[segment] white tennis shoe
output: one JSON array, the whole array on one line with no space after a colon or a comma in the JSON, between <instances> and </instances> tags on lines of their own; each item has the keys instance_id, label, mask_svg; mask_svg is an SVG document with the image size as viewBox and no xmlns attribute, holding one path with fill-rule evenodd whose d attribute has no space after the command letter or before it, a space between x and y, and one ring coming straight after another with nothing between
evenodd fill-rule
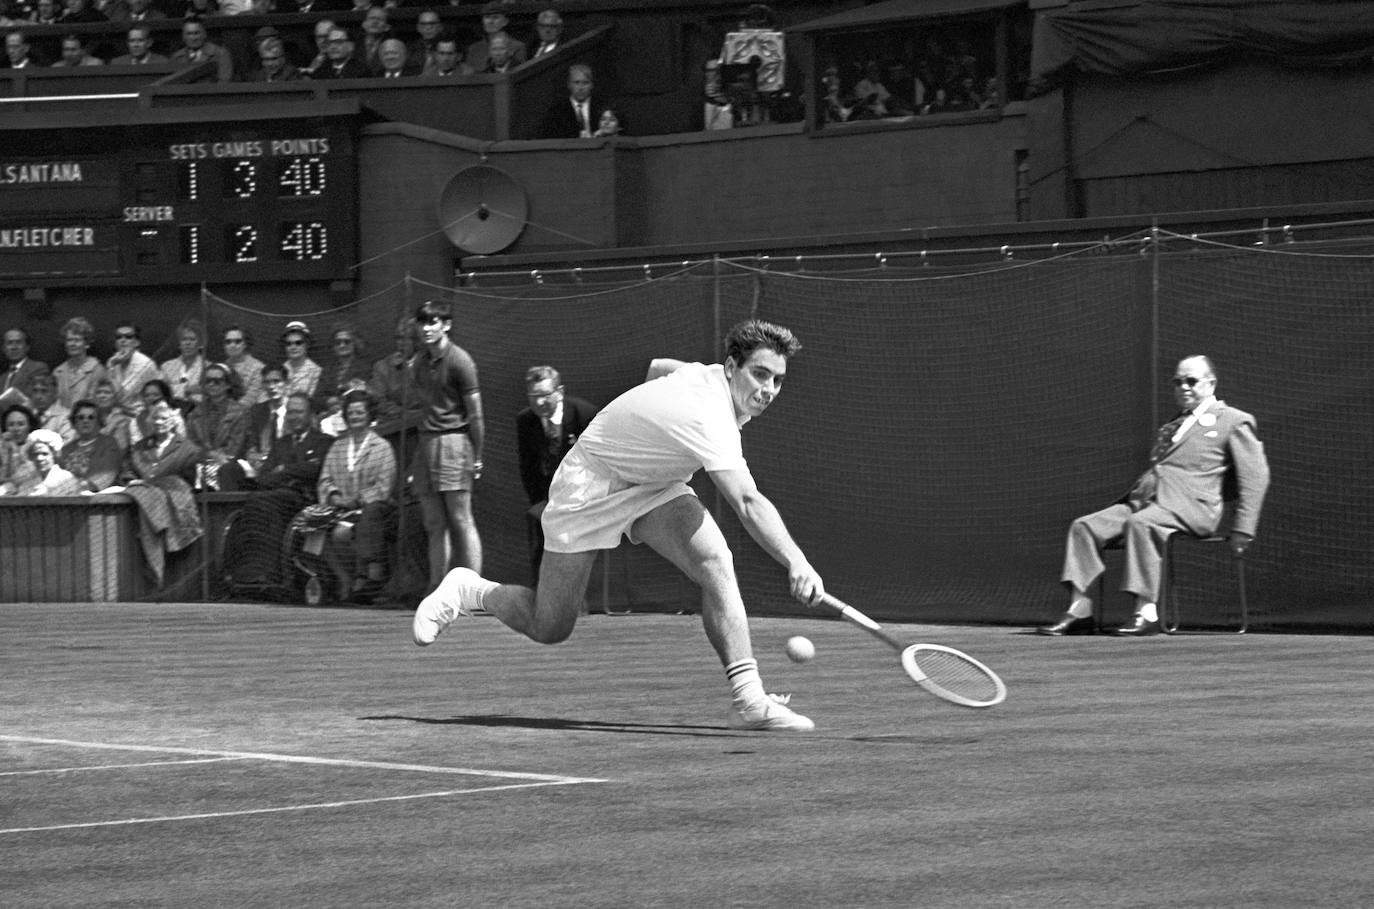
<instances>
[{"instance_id":1,"label":"white tennis shoe","mask_svg":"<svg viewBox=\"0 0 1374 909\"><path fill-rule=\"evenodd\" d=\"M793 711L787 706L791 695L768 694L766 698L753 704L733 706L728 717L728 726L733 729L771 731L809 732L815 729L815 723L807 717Z\"/></svg>"},{"instance_id":2,"label":"white tennis shoe","mask_svg":"<svg viewBox=\"0 0 1374 909\"><path fill-rule=\"evenodd\" d=\"M481 609L482 595L487 588L493 585L468 568L458 568L449 572L437 588L422 600L416 611L412 625L413 638L416 645L425 646L431 644L454 621L460 616L470 616Z\"/></svg>"}]
</instances>

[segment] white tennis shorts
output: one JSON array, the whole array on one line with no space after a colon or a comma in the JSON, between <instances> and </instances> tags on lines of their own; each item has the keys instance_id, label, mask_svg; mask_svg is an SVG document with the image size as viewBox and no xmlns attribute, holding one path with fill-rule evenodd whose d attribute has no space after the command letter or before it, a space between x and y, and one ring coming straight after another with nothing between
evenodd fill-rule
<instances>
[{"instance_id":1,"label":"white tennis shorts","mask_svg":"<svg viewBox=\"0 0 1374 909\"><path fill-rule=\"evenodd\" d=\"M601 463L575 446L562 461L552 480L548 502L542 517L546 551L572 553L616 548L623 536L639 544L630 531L638 518L683 495L697 495L685 482L677 480L656 484L631 485L615 475Z\"/></svg>"}]
</instances>

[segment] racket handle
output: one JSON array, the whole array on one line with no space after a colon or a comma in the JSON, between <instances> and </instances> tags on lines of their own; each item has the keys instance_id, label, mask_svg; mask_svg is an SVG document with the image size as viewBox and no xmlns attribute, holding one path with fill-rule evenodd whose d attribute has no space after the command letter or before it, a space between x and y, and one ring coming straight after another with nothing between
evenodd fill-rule
<instances>
[{"instance_id":1,"label":"racket handle","mask_svg":"<svg viewBox=\"0 0 1374 909\"><path fill-rule=\"evenodd\" d=\"M898 651L905 650L905 644L892 637L876 622L863 613L828 593L821 595L819 602L839 613L842 617L863 628Z\"/></svg>"}]
</instances>

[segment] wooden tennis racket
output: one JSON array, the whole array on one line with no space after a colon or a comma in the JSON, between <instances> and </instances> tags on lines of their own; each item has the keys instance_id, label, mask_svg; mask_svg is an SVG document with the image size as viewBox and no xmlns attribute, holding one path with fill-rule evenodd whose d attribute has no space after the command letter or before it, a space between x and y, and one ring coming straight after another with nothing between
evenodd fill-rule
<instances>
[{"instance_id":1,"label":"wooden tennis racket","mask_svg":"<svg viewBox=\"0 0 1374 909\"><path fill-rule=\"evenodd\" d=\"M1007 690L1002 680L986 665L969 655L952 647L929 643L906 644L889 634L876 622L858 610L829 594L824 594L819 602L839 613L842 617L866 630L898 651L903 668L913 681L924 690L951 703L972 708L987 708L1001 703L1006 698Z\"/></svg>"}]
</instances>

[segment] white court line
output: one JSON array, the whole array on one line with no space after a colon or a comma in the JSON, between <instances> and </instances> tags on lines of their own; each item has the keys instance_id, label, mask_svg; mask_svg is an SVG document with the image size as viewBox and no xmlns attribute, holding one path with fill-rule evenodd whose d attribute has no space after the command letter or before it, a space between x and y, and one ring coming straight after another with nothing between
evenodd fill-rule
<instances>
[{"instance_id":1,"label":"white court line","mask_svg":"<svg viewBox=\"0 0 1374 909\"><path fill-rule=\"evenodd\" d=\"M242 816L347 807L390 802L508 790L534 788L594 781L567 779L488 786L470 789L450 790L405 795L321 803L169 816L123 819L119 820L75 823L58 825L0 829L0 835L20 833L121 826L205 819L216 819Z\"/></svg>"},{"instance_id":2,"label":"white court line","mask_svg":"<svg viewBox=\"0 0 1374 909\"><path fill-rule=\"evenodd\" d=\"M160 761L120 764L100 765L18 771L6 771L0 772L0 777L26 775L58 774L104 770L176 765L198 764L242 760L244 758L228 757L214 757L210 758L191 759L174 761Z\"/></svg>"},{"instance_id":3,"label":"white court line","mask_svg":"<svg viewBox=\"0 0 1374 909\"><path fill-rule=\"evenodd\" d=\"M162 753L289 763L409 771L416 772L465 775L534 781L553 784L604 783L610 780L507 771L329 758L268 753L226 751L170 746L152 746L76 741L0 734L0 741L84 748Z\"/></svg>"}]
</instances>

